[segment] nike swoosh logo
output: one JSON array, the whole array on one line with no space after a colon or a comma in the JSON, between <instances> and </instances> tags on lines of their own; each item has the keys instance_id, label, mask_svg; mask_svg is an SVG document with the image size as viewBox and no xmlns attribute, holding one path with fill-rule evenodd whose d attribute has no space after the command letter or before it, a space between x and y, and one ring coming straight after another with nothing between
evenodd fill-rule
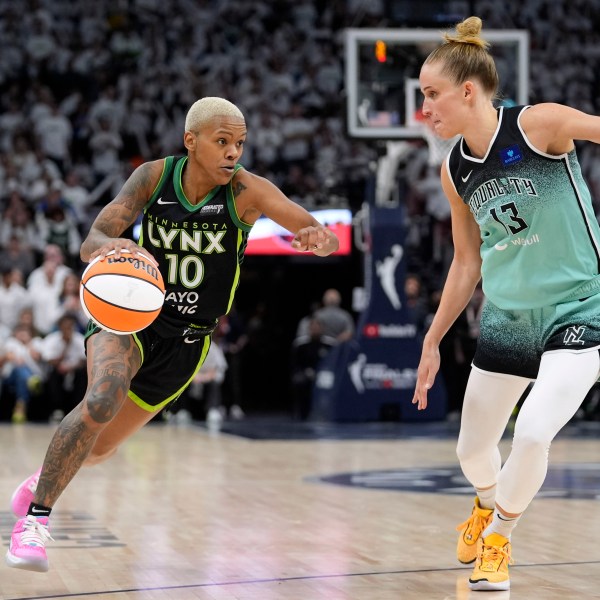
<instances>
[{"instance_id":1,"label":"nike swoosh logo","mask_svg":"<svg viewBox=\"0 0 600 600\"><path fill-rule=\"evenodd\" d=\"M496 515L499 519L507 522L515 520L516 519L505 518L501 515L498 513L496 513Z\"/></svg>"},{"instance_id":2,"label":"nike swoosh logo","mask_svg":"<svg viewBox=\"0 0 600 600\"><path fill-rule=\"evenodd\" d=\"M43 510L39 510L35 508L31 508L31 512L34 513L45 513L48 511Z\"/></svg>"},{"instance_id":3,"label":"nike swoosh logo","mask_svg":"<svg viewBox=\"0 0 600 600\"><path fill-rule=\"evenodd\" d=\"M471 170L466 176L462 177L461 176L462 181L466 183L470 177L473 171Z\"/></svg>"},{"instance_id":4,"label":"nike swoosh logo","mask_svg":"<svg viewBox=\"0 0 600 600\"><path fill-rule=\"evenodd\" d=\"M163 202L162 197L157 200L157 204L165 205L172 204L177 204L177 202L169 201L164 201Z\"/></svg>"},{"instance_id":5,"label":"nike swoosh logo","mask_svg":"<svg viewBox=\"0 0 600 600\"><path fill-rule=\"evenodd\" d=\"M192 344L201 340L199 339L203 339L201 338L189 339L187 336L185 339L184 337L184 342L188 344Z\"/></svg>"}]
</instances>

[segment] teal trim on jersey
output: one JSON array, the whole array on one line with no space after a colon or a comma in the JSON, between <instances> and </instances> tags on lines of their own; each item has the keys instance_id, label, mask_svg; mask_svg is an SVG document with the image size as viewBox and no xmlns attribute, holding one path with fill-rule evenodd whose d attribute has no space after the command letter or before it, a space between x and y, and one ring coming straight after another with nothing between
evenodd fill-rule
<instances>
[{"instance_id":1,"label":"teal trim on jersey","mask_svg":"<svg viewBox=\"0 0 600 600\"><path fill-rule=\"evenodd\" d=\"M145 411L153 413L161 410L170 403L178 398L185 389L189 386L204 362L211 344L211 336L206 336L204 340L204 346L198 363L194 371L186 383L170 396L159 404L153 406L147 403L133 392L129 389L128 396L134 403Z\"/></svg>"}]
</instances>

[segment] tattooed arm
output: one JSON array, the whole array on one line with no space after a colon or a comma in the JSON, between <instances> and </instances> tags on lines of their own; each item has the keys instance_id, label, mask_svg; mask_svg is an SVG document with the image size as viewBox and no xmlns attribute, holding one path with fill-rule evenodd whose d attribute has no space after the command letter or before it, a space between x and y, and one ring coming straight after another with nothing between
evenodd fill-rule
<instances>
[{"instance_id":1,"label":"tattooed arm","mask_svg":"<svg viewBox=\"0 0 600 600\"><path fill-rule=\"evenodd\" d=\"M105 257L109 251L115 250L117 258L122 250L128 250L134 254L143 253L151 258L150 254L140 247L132 240L120 237L126 229L134 223L152 194L162 174L164 159L141 164L130 176L114 199L102 209L94 221L86 238L82 244L80 252L81 259L86 262L92 260L98 256Z\"/></svg>"},{"instance_id":2,"label":"tattooed arm","mask_svg":"<svg viewBox=\"0 0 600 600\"><path fill-rule=\"evenodd\" d=\"M329 229L321 224L305 209L290 199L273 184L264 178L241 169L233 176L232 185L238 214L245 223L253 224L263 214L295 235L291 247L300 252L311 252L318 256L326 256L337 250L339 246L339 241L336 235Z\"/></svg>"}]
</instances>

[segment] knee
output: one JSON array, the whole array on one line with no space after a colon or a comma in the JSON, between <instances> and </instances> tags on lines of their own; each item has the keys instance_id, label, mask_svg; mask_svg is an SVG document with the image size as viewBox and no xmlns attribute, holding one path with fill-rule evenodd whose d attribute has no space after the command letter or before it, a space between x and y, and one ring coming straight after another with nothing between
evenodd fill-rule
<instances>
[{"instance_id":1,"label":"knee","mask_svg":"<svg viewBox=\"0 0 600 600\"><path fill-rule=\"evenodd\" d=\"M459 436L459 438L456 449L456 454L461 465L481 458L484 454L482 445L468 440L464 436Z\"/></svg>"},{"instance_id":2,"label":"knee","mask_svg":"<svg viewBox=\"0 0 600 600\"><path fill-rule=\"evenodd\" d=\"M517 453L530 454L540 454L547 455L552 441L544 432L540 431L530 430L525 432L516 430L515 431L512 444L512 451Z\"/></svg>"},{"instance_id":3,"label":"knee","mask_svg":"<svg viewBox=\"0 0 600 600\"><path fill-rule=\"evenodd\" d=\"M458 459L461 464L470 458L472 454L469 449L465 444L463 444L459 441L456 448L456 454Z\"/></svg>"},{"instance_id":4,"label":"knee","mask_svg":"<svg viewBox=\"0 0 600 600\"><path fill-rule=\"evenodd\" d=\"M83 402L84 406L83 417L88 428L99 432L112 420L118 411L121 404L114 395L107 393L100 393L96 392L92 394L88 393L85 397Z\"/></svg>"}]
</instances>

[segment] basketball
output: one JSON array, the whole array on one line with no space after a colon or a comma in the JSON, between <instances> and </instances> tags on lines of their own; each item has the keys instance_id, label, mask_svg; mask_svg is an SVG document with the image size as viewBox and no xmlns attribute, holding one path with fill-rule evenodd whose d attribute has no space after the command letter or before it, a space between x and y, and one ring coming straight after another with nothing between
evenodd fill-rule
<instances>
[{"instance_id":1,"label":"basketball","mask_svg":"<svg viewBox=\"0 0 600 600\"><path fill-rule=\"evenodd\" d=\"M114 259L114 251L108 253L103 261L98 257L89 264L82 274L80 292L82 307L89 318L102 328L113 333L124 335L140 331L152 323L159 314L164 302L165 289L162 276L158 268L148 259L141 255L133 255L127 251L123 250L119 259Z\"/></svg>"}]
</instances>

